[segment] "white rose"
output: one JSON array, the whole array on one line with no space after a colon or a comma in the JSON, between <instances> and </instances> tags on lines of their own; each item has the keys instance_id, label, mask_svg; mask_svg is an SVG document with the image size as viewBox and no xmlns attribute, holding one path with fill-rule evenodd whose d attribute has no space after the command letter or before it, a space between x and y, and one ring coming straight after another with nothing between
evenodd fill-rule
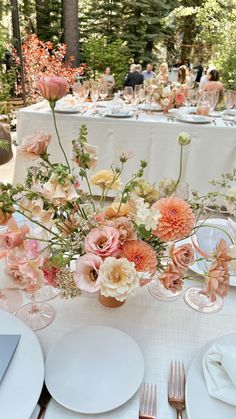
<instances>
[{"instance_id":1,"label":"white rose","mask_svg":"<svg viewBox=\"0 0 236 419\"><path fill-rule=\"evenodd\" d=\"M135 265L133 262L129 262L126 258L117 259L113 257L108 257L100 267L97 281L101 284L100 293L106 297L113 297L120 301L124 301L134 290L139 284L137 273L135 269Z\"/></svg>"}]
</instances>

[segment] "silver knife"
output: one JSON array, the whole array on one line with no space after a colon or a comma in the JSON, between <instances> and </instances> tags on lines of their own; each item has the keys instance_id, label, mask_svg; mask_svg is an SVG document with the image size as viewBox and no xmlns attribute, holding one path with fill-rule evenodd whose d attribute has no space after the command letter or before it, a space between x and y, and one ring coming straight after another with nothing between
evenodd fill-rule
<instances>
[{"instance_id":1,"label":"silver knife","mask_svg":"<svg viewBox=\"0 0 236 419\"><path fill-rule=\"evenodd\" d=\"M18 345L21 335L0 335L0 382L1 382L4 376L13 356Z\"/></svg>"}]
</instances>

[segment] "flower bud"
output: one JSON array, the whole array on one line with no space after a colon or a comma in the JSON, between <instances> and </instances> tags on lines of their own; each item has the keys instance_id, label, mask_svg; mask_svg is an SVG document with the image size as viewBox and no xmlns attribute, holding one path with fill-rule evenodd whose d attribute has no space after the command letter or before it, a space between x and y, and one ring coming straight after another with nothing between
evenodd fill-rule
<instances>
[{"instance_id":1,"label":"flower bud","mask_svg":"<svg viewBox=\"0 0 236 419\"><path fill-rule=\"evenodd\" d=\"M181 133L180 133L178 137L178 141L179 145L180 145L184 146L189 144L191 142L191 138L190 134L186 133L187 132L183 132Z\"/></svg>"}]
</instances>

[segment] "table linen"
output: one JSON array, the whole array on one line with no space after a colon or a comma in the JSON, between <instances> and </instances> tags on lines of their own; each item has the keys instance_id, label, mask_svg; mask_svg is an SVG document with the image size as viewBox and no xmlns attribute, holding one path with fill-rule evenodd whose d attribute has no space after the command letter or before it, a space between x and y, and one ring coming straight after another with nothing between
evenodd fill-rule
<instances>
[{"instance_id":1,"label":"table linen","mask_svg":"<svg viewBox=\"0 0 236 419\"><path fill-rule=\"evenodd\" d=\"M231 170L236 164L236 127L226 126L222 119L216 119L215 124L203 125L181 123L176 121L172 123L164 114L141 114L138 120L134 118L124 119L117 119L95 116L91 116L91 111L83 115L75 114L57 114L58 127L66 154L71 160L71 139L78 137L79 129L82 124L86 124L88 129L88 141L93 144L99 146L99 162L97 169L106 168L113 162L118 164L118 150L131 149L135 155L125 168L122 176L123 182L127 181L137 169L140 159L147 160L148 166L145 172L146 179L151 182L158 182L165 177L177 178L179 169L179 147L177 141L177 137L182 131L189 132L192 137L192 143L184 148L184 164L182 180L189 183L192 189L196 189L203 194L209 191L208 179L219 177L221 173ZM49 109L43 105L36 104L20 110L18 117L17 136L20 145L25 136L31 134L37 129L52 133L53 138L48 149L53 161L63 161L63 157L57 142L51 113ZM26 161L17 154L14 178L14 183L20 182L25 178L27 167L31 166L33 161Z\"/></svg>"}]
</instances>

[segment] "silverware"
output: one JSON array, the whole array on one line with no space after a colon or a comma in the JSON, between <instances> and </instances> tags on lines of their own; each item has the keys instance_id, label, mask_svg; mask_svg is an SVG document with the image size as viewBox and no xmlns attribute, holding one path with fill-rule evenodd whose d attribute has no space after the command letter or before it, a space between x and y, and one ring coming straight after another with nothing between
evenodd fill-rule
<instances>
[{"instance_id":1,"label":"silverware","mask_svg":"<svg viewBox=\"0 0 236 419\"><path fill-rule=\"evenodd\" d=\"M212 121L214 125L216 125L216 121L213 117L212 120Z\"/></svg>"},{"instance_id":2,"label":"silverware","mask_svg":"<svg viewBox=\"0 0 236 419\"><path fill-rule=\"evenodd\" d=\"M185 375L184 364L180 362L174 361L172 361L171 364L169 377L168 390L168 401L171 406L176 409L177 413L177 419L182 419L182 412L185 408Z\"/></svg>"},{"instance_id":3,"label":"silverware","mask_svg":"<svg viewBox=\"0 0 236 419\"><path fill-rule=\"evenodd\" d=\"M140 405L139 410L139 419L156 419L156 384L143 383L141 391Z\"/></svg>"},{"instance_id":4,"label":"silverware","mask_svg":"<svg viewBox=\"0 0 236 419\"><path fill-rule=\"evenodd\" d=\"M44 383L43 387L38 403L40 407L40 411L38 415L37 419L43 419L45 415L48 404L51 398L51 396L46 387Z\"/></svg>"}]
</instances>

